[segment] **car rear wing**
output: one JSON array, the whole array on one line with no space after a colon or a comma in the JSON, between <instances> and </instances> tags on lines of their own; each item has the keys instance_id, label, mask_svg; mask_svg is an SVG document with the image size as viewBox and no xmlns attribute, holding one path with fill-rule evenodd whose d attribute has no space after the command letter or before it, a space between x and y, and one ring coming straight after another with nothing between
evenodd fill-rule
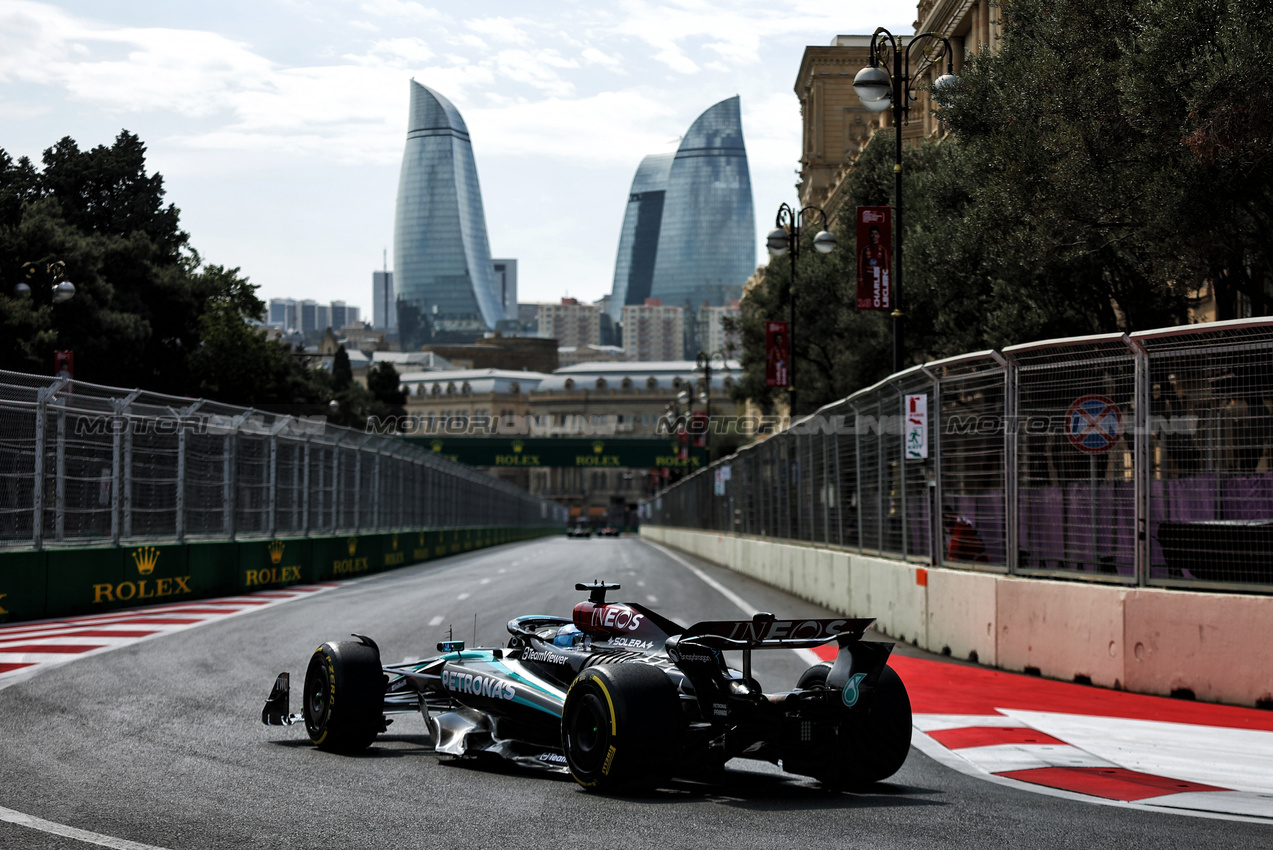
<instances>
[{"instance_id":1,"label":"car rear wing","mask_svg":"<svg viewBox=\"0 0 1273 850\"><path fill-rule=\"evenodd\" d=\"M682 633L681 640L692 640L696 644L722 650L785 649L811 648L835 641L842 643L860 640L866 630L874 622L874 618L801 619L777 620L773 614L761 612L749 620L727 621L705 621L694 624Z\"/></svg>"}]
</instances>

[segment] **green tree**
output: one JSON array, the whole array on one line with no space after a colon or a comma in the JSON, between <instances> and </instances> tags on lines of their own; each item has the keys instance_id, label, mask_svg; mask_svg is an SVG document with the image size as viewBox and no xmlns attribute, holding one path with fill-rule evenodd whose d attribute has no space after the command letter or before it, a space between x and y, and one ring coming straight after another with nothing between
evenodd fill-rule
<instances>
[{"instance_id":1,"label":"green tree","mask_svg":"<svg viewBox=\"0 0 1273 850\"><path fill-rule=\"evenodd\" d=\"M267 341L256 327L266 307L237 269L204 265L180 227L177 207L164 201L163 177L146 171L145 147L136 136L123 130L112 145L83 150L68 137L44 152L42 171L25 158L16 161L0 150L0 369L51 374L53 349L74 350L77 379L181 395L199 393L221 400L258 406L312 405L331 397L330 376L309 369L284 346ZM43 298L19 299L11 295L27 264L35 265L37 297L50 285L42 270L55 259L65 262L65 277L77 287L74 299L51 306Z\"/></svg>"},{"instance_id":2,"label":"green tree","mask_svg":"<svg viewBox=\"0 0 1273 850\"><path fill-rule=\"evenodd\" d=\"M338 392L347 390L353 383L353 374L349 356L343 344L338 347L333 359L332 371L333 387Z\"/></svg>"},{"instance_id":3,"label":"green tree","mask_svg":"<svg viewBox=\"0 0 1273 850\"><path fill-rule=\"evenodd\" d=\"M403 417L406 413L404 406L407 400L407 394L401 387L399 374L391 362L383 361L369 368L367 375L367 387L374 399L373 414L382 417Z\"/></svg>"}]
</instances>

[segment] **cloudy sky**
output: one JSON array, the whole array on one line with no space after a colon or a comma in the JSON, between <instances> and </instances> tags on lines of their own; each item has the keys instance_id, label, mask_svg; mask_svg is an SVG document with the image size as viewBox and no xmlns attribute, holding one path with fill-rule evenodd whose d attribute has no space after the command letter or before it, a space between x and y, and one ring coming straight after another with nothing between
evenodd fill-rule
<instances>
[{"instance_id":1,"label":"cloudy sky","mask_svg":"<svg viewBox=\"0 0 1273 850\"><path fill-rule=\"evenodd\" d=\"M147 143L149 168L161 173L193 244L207 262L241 267L265 297L339 299L370 308L371 272L392 256L392 225L412 77L447 96L461 111L471 132L494 256L518 258L521 301L554 300L566 294L591 301L609 292L628 187L639 161L649 153L674 150L679 137L707 106L739 94L760 234L769 229L779 203L794 201L800 146L799 105L792 88L805 45L827 45L837 33L869 33L879 26L910 34L917 4L903 0L854 0L850 2L657 0L483 0L443 4L419 0L69 0L54 3L0 0L0 149L34 158L65 135L85 148L108 143L124 128Z\"/></svg>"}]
</instances>

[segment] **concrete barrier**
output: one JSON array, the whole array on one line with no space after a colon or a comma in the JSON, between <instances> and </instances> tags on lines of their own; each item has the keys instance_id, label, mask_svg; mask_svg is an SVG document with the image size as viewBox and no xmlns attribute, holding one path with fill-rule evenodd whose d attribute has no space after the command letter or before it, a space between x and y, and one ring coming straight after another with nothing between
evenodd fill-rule
<instances>
[{"instance_id":1,"label":"concrete barrier","mask_svg":"<svg viewBox=\"0 0 1273 850\"><path fill-rule=\"evenodd\" d=\"M1234 701L1233 694L1252 694L1256 703L1273 708L1273 657L1269 647L1273 640L1273 602L1272 598L1227 594L1181 593L1173 590L1145 589L1128 592L1124 615L1124 685L1130 690L1157 693L1191 691L1199 700Z\"/></svg>"},{"instance_id":2,"label":"concrete barrier","mask_svg":"<svg viewBox=\"0 0 1273 850\"><path fill-rule=\"evenodd\" d=\"M880 632L928 650L1010 670L1140 692L1273 708L1273 665L1267 661L1273 633L1273 597L1127 587L1015 577L999 574L929 567L813 545L713 532L645 526L640 535L738 572L843 614L875 617Z\"/></svg>"}]
</instances>

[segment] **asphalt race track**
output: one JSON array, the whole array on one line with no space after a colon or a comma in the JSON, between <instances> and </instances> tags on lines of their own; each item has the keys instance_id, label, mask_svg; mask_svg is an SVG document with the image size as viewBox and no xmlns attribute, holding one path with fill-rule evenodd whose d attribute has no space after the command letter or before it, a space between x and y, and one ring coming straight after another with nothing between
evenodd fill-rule
<instances>
[{"instance_id":1,"label":"asphalt race track","mask_svg":"<svg viewBox=\"0 0 1273 850\"><path fill-rule=\"evenodd\" d=\"M638 797L608 798L587 794L566 776L498 769L436 757L421 718L404 715L362 756L321 753L310 745L302 727L266 728L258 719L275 674L288 669L298 681L316 645L360 631L375 638L387 663L430 654L449 629L472 646L505 644L507 619L524 613L567 614L577 600L574 582L603 578L624 585L614 598L644 602L679 621L743 618L742 603L783 616L831 616L828 612L715 567L671 556L637 539L567 539L563 537L497 547L367 578L24 673L0 689L0 848L23 848L286 848L697 847L1064 848L1265 847L1273 845L1273 822L1227 820L1069 799L978 778L915 750L893 780L862 793L835 793L766 765L735 760L722 786L677 783ZM755 654L755 675L767 691L791 687L809 661L793 651Z\"/></svg>"}]
</instances>

